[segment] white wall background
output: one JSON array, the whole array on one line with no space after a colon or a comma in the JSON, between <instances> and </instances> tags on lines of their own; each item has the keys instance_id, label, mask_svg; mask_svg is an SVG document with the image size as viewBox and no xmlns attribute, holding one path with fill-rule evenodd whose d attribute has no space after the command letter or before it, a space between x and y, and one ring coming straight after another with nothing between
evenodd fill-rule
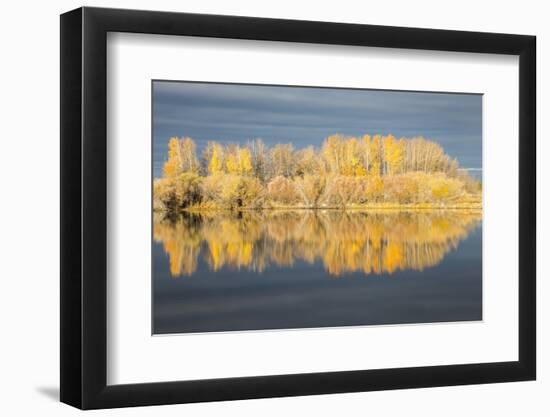
<instances>
[{"instance_id":1,"label":"white wall background","mask_svg":"<svg viewBox=\"0 0 550 417\"><path fill-rule=\"evenodd\" d=\"M82 5L78 1L61 0L54 3L31 1L5 4L1 14L0 113L0 181L2 193L0 208L1 253L0 262L0 321L2 332L0 347L0 409L3 415L76 415L78 411L58 402L59 274L59 14ZM85 5L240 15L468 30L533 34L538 36L538 87L539 235L538 310L539 352L538 381L532 382L290 398L98 411L98 415L164 416L186 414L190 416L270 416L312 414L321 416L346 415L407 415L411 416L518 415L540 416L549 414L550 362L547 357L550 340L550 329L546 322L550 315L550 301L542 302L550 296L550 269L543 259L550 248L550 221L539 213L550 210L550 192L542 190L550 176L550 166L540 167L550 156L550 147L541 139L550 133L548 125L543 118L545 108L543 100L550 96L550 83L545 79L544 72L548 73L550 54L550 31L543 2L533 0L484 2L465 0L457 2L395 0L390 2L341 1L333 2L282 0L267 2L248 0L189 0L185 2L159 0L89 1Z\"/></svg>"}]
</instances>

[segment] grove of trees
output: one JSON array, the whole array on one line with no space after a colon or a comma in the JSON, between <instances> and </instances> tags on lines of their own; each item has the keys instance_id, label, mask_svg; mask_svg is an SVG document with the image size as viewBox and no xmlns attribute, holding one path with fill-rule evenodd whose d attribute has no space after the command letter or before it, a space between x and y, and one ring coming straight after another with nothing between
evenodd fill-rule
<instances>
[{"instance_id":1,"label":"grove of trees","mask_svg":"<svg viewBox=\"0 0 550 417\"><path fill-rule=\"evenodd\" d=\"M450 158L438 143L419 137L398 139L391 135L365 135L361 137L347 137L337 134L325 139L319 149L310 146L296 150L292 144L279 144L269 147L260 138L243 145L236 144L224 145L217 142L209 142L199 159L194 141L189 137L169 139L168 154L163 169L163 177L154 180L154 210L173 212L189 209L249 209L298 207L309 208L336 208L393 205L460 206L481 206L481 184L460 169L457 161Z\"/></svg>"}]
</instances>

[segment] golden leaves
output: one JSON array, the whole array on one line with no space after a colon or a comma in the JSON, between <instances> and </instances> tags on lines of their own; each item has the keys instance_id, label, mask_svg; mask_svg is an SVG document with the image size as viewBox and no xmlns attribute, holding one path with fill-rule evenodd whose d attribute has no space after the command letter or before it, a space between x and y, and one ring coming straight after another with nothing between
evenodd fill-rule
<instances>
[{"instance_id":1,"label":"golden leaves","mask_svg":"<svg viewBox=\"0 0 550 417\"><path fill-rule=\"evenodd\" d=\"M370 207L378 205L416 205L457 207L463 204L481 206L481 184L459 169L457 161L449 158L438 144L420 137L396 139L393 135L365 135L359 138L335 134L326 138L319 151L312 146L295 151L292 144L277 144L269 149L259 138L243 146L236 144L225 145L210 141L203 151L202 166L195 156L196 146L191 138L171 138L168 143L168 158L164 165L164 178L155 180L154 195L154 210L178 213L190 207L196 209L209 208L329 208Z\"/></svg>"},{"instance_id":2,"label":"golden leaves","mask_svg":"<svg viewBox=\"0 0 550 417\"><path fill-rule=\"evenodd\" d=\"M196 147L195 143L191 138L187 137L179 139L176 137L172 137L168 143L168 158L164 165L163 170L164 176L169 178L174 177L186 172L190 172L197 173L199 169L199 163L195 155Z\"/></svg>"}]
</instances>

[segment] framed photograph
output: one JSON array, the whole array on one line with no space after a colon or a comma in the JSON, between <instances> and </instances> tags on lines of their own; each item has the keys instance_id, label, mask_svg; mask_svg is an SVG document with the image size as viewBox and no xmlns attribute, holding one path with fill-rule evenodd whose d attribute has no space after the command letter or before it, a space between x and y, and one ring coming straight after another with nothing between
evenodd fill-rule
<instances>
[{"instance_id":1,"label":"framed photograph","mask_svg":"<svg viewBox=\"0 0 550 417\"><path fill-rule=\"evenodd\" d=\"M61 15L61 402L86 409L534 380L536 373L536 242L535 37L530 36L241 17L91 8L84 7Z\"/></svg>"}]
</instances>

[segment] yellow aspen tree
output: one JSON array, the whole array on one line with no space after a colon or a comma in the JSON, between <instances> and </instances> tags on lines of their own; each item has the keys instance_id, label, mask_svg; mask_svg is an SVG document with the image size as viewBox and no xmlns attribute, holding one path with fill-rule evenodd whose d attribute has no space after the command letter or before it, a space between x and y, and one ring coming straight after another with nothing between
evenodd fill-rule
<instances>
[{"instance_id":1,"label":"yellow aspen tree","mask_svg":"<svg viewBox=\"0 0 550 417\"><path fill-rule=\"evenodd\" d=\"M357 176L363 176L367 175L367 170L364 161L364 152L363 150L364 146L362 141L360 141L356 138L350 138L350 145L351 157L350 162L352 169L352 175Z\"/></svg>"},{"instance_id":2,"label":"yellow aspen tree","mask_svg":"<svg viewBox=\"0 0 550 417\"><path fill-rule=\"evenodd\" d=\"M312 145L307 147L296 152L295 162L296 166L295 173L299 176L303 176L309 174L313 174L320 175L322 172L322 164L319 156L316 152Z\"/></svg>"},{"instance_id":3,"label":"yellow aspen tree","mask_svg":"<svg viewBox=\"0 0 550 417\"><path fill-rule=\"evenodd\" d=\"M268 156L268 148L260 137L252 141L248 147L251 151L252 159L253 174L261 181L265 180L268 174L268 163L269 165Z\"/></svg>"},{"instance_id":4,"label":"yellow aspen tree","mask_svg":"<svg viewBox=\"0 0 550 417\"><path fill-rule=\"evenodd\" d=\"M227 155L225 163L226 163L226 169L229 174L237 174L239 171L239 165L237 160L237 156L234 153L230 153L232 154Z\"/></svg>"},{"instance_id":5,"label":"yellow aspen tree","mask_svg":"<svg viewBox=\"0 0 550 417\"><path fill-rule=\"evenodd\" d=\"M211 175L215 175L223 172L223 150L222 146L217 143L213 143L211 146L211 156L208 162L208 173Z\"/></svg>"},{"instance_id":6,"label":"yellow aspen tree","mask_svg":"<svg viewBox=\"0 0 550 417\"><path fill-rule=\"evenodd\" d=\"M361 146L361 150L363 157L363 164L365 171L365 175L368 175L371 167L371 157L372 159L371 152L371 139L370 135L367 134L363 136Z\"/></svg>"},{"instance_id":7,"label":"yellow aspen tree","mask_svg":"<svg viewBox=\"0 0 550 417\"><path fill-rule=\"evenodd\" d=\"M247 148L239 148L237 151L237 155L238 171L240 175L250 175L253 171L251 151Z\"/></svg>"},{"instance_id":8,"label":"yellow aspen tree","mask_svg":"<svg viewBox=\"0 0 550 417\"><path fill-rule=\"evenodd\" d=\"M381 175L381 165L382 161L381 148L381 135L375 135L370 143L370 153L372 156L372 160L370 174L377 177Z\"/></svg>"},{"instance_id":9,"label":"yellow aspen tree","mask_svg":"<svg viewBox=\"0 0 550 417\"><path fill-rule=\"evenodd\" d=\"M385 165L384 172L389 175L395 175L400 168L403 161L403 149L401 144L397 141L393 135L389 135L383 138L384 159Z\"/></svg>"},{"instance_id":10,"label":"yellow aspen tree","mask_svg":"<svg viewBox=\"0 0 550 417\"><path fill-rule=\"evenodd\" d=\"M165 162L163 171L165 177L175 177L185 172L198 172L199 166L198 160L195 154L196 146L193 140L188 137L180 139L173 137L169 140L168 147L168 160Z\"/></svg>"},{"instance_id":11,"label":"yellow aspen tree","mask_svg":"<svg viewBox=\"0 0 550 417\"><path fill-rule=\"evenodd\" d=\"M293 175L294 165L294 149L292 144L277 144L272 148L270 152L271 164L271 175L274 177L280 175L287 177L291 177Z\"/></svg>"},{"instance_id":12,"label":"yellow aspen tree","mask_svg":"<svg viewBox=\"0 0 550 417\"><path fill-rule=\"evenodd\" d=\"M406 172L405 158L406 154L407 142L406 138L402 137L401 137L397 143L398 148L400 152L399 165L396 169L396 173L401 173Z\"/></svg>"},{"instance_id":13,"label":"yellow aspen tree","mask_svg":"<svg viewBox=\"0 0 550 417\"><path fill-rule=\"evenodd\" d=\"M182 172L198 172L199 164L198 160L196 156L196 145L191 137L185 137L179 140L180 152L180 164Z\"/></svg>"},{"instance_id":14,"label":"yellow aspen tree","mask_svg":"<svg viewBox=\"0 0 550 417\"><path fill-rule=\"evenodd\" d=\"M340 173L344 175L349 176L353 175L355 162L357 162L354 157L354 142L353 138L343 139L343 159L341 163Z\"/></svg>"},{"instance_id":15,"label":"yellow aspen tree","mask_svg":"<svg viewBox=\"0 0 550 417\"><path fill-rule=\"evenodd\" d=\"M359 141L354 136L345 140L343 144L344 151L343 152L343 159L341 171L342 175L353 176L358 176L364 175L364 169L361 158L360 151Z\"/></svg>"},{"instance_id":16,"label":"yellow aspen tree","mask_svg":"<svg viewBox=\"0 0 550 417\"><path fill-rule=\"evenodd\" d=\"M332 135L325 139L321 150L323 157L327 163L329 170L332 174L341 174L343 169L343 143L342 136L337 134L338 135Z\"/></svg>"},{"instance_id":17,"label":"yellow aspen tree","mask_svg":"<svg viewBox=\"0 0 550 417\"><path fill-rule=\"evenodd\" d=\"M163 168L164 176L169 178L174 177L178 175L182 172L181 167L181 162L179 141L176 137L172 137L169 141L168 146L168 159L165 163Z\"/></svg>"},{"instance_id":18,"label":"yellow aspen tree","mask_svg":"<svg viewBox=\"0 0 550 417\"><path fill-rule=\"evenodd\" d=\"M239 174L238 151L238 145L231 144L226 147L224 156L226 172L229 174Z\"/></svg>"}]
</instances>

